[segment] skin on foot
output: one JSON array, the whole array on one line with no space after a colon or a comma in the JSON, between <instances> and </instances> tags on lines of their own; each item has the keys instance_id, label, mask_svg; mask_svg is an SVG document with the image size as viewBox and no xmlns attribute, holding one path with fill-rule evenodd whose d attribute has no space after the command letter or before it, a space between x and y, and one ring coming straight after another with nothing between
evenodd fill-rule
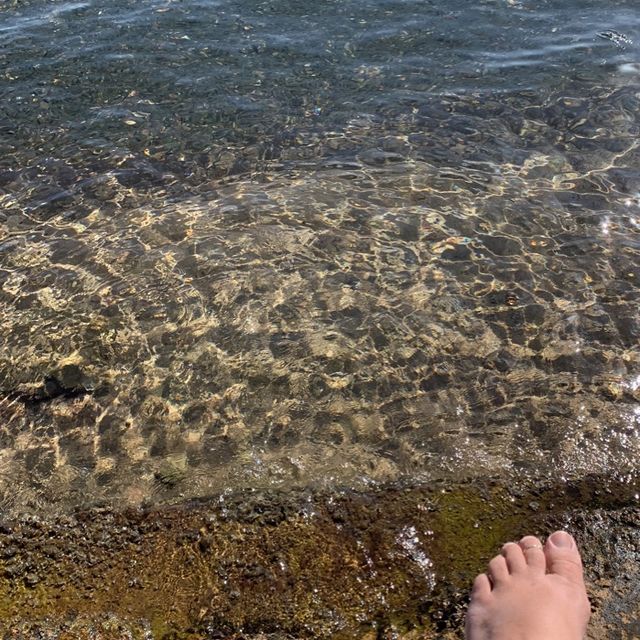
<instances>
[{"instance_id":1,"label":"skin on foot","mask_svg":"<svg viewBox=\"0 0 640 640\"><path fill-rule=\"evenodd\" d=\"M548 538L544 546L534 536L526 536L518 543L508 543L503 546L500 554L489 562L487 573L478 575L474 582L467 616L465 634L466 640L583 640L590 614L590 606L584 583L581 558L574 539L565 531L557 531Z\"/></svg>"}]
</instances>

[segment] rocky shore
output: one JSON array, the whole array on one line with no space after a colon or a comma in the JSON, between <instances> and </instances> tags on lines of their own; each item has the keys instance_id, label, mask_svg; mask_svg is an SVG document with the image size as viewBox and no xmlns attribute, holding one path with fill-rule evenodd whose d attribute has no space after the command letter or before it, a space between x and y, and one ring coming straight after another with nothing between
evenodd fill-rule
<instances>
[{"instance_id":1,"label":"rocky shore","mask_svg":"<svg viewBox=\"0 0 640 640\"><path fill-rule=\"evenodd\" d=\"M245 491L185 504L121 511L96 507L46 521L33 516L0 523L0 627L3 638L82 639L201 640L219 638L357 638L375 639L460 638L470 581L504 540L516 539L528 531L542 535L558 527L574 533L583 551L594 614L589 636L592 640L637 638L640 634L640 511L638 478L618 482L592 476L577 483L542 487L526 492L515 492L497 482L425 487L393 485L366 492L273 492Z\"/></svg>"}]
</instances>

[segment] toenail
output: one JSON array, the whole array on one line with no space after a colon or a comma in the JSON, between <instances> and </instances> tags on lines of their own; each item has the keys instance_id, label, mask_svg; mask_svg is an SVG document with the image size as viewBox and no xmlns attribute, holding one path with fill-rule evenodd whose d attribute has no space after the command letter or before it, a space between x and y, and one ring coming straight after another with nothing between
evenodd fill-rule
<instances>
[{"instance_id":1,"label":"toenail","mask_svg":"<svg viewBox=\"0 0 640 640\"><path fill-rule=\"evenodd\" d=\"M541 544L539 543L534 543L536 544L532 544L524 546L523 549L525 551L531 549L538 549L542 550L543 548Z\"/></svg>"},{"instance_id":2,"label":"toenail","mask_svg":"<svg viewBox=\"0 0 640 640\"><path fill-rule=\"evenodd\" d=\"M574 543L573 539L570 534L564 531L556 531L549 536L549 541L555 546L561 548L566 548L568 549L573 547Z\"/></svg>"}]
</instances>

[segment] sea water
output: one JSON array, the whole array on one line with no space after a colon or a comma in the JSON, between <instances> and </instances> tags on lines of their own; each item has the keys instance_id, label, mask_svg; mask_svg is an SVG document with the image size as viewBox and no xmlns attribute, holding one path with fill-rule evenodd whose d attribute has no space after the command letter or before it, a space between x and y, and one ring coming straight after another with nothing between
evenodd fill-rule
<instances>
[{"instance_id":1,"label":"sea water","mask_svg":"<svg viewBox=\"0 0 640 640\"><path fill-rule=\"evenodd\" d=\"M213 494L240 487L364 487L397 480L423 482L494 476L521 483L598 474L623 478L638 472L640 412L640 181L638 144L640 129L640 15L635 2L499 0L436 2L403 0L277 1L116 0L108 2L11 1L0 6L0 506L5 510L55 511L98 502L141 504Z\"/></svg>"}]
</instances>

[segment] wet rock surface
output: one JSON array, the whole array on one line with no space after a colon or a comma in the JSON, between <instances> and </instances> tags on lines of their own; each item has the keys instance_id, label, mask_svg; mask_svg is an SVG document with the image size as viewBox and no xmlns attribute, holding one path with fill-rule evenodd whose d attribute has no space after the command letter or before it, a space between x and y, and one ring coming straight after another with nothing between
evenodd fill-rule
<instances>
[{"instance_id":1,"label":"wet rock surface","mask_svg":"<svg viewBox=\"0 0 640 640\"><path fill-rule=\"evenodd\" d=\"M290 493L246 491L179 505L119 512L97 507L47 521L33 516L2 524L0 535L0 629L6 638L204 640L218 638L278 640L301 638L460 638L470 582L503 542L530 532L542 535L560 527L573 532L583 552L594 613L589 639L637 639L640 628L638 589L640 582L640 517L638 477L615 483L591 476L578 483L553 485L515 494L497 482L424 487L394 485L369 492L308 492Z\"/></svg>"}]
</instances>

